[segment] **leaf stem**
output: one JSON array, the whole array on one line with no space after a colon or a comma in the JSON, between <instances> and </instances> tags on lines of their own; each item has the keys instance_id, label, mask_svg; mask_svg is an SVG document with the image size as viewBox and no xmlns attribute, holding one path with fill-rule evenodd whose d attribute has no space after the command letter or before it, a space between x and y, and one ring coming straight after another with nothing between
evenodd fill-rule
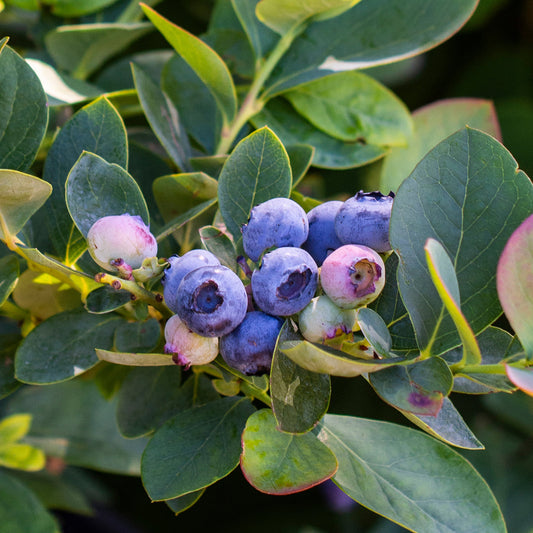
<instances>
[{"instance_id":1,"label":"leaf stem","mask_svg":"<svg viewBox=\"0 0 533 533\"><path fill-rule=\"evenodd\" d=\"M262 89L265 82L281 58L289 48L294 40L305 27L302 25L295 27L282 36L268 57L262 65L257 71L253 81L244 99L240 108L232 122L222 130L220 140L215 152L216 155L223 155L228 153L234 141L243 127L249 119L260 111L266 102L266 100L259 98L259 94Z\"/></svg>"},{"instance_id":2,"label":"leaf stem","mask_svg":"<svg viewBox=\"0 0 533 533\"><path fill-rule=\"evenodd\" d=\"M100 273L95 276L95 280L103 284L107 284L117 289L123 289L131 293L135 298L145 302L155 308L162 314L164 318L168 318L173 315L169 308L164 304L160 295L152 293L133 280L126 280L108 273Z\"/></svg>"}]
</instances>

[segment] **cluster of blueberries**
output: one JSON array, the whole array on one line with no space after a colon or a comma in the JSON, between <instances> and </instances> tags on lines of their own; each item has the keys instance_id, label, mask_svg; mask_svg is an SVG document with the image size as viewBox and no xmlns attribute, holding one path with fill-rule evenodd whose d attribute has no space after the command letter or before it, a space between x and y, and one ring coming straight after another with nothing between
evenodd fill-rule
<instances>
[{"instance_id":1,"label":"cluster of blueberries","mask_svg":"<svg viewBox=\"0 0 533 533\"><path fill-rule=\"evenodd\" d=\"M170 257L162 281L166 305L174 314L167 322L165 328L165 352L174 354L174 361L185 366L209 363L220 353L228 365L249 376L269 372L275 345L285 317L296 317L302 336L312 342L323 342L340 334L358 330L354 309L368 304L378 296L385 284L385 268L380 254L391 250L388 238L393 195L383 195L379 192L365 193L361 191L346 201L329 201L317 206L307 213L295 202L286 198L274 198L252 208L248 223L242 227L242 243L245 254L257 266L252 272L246 259L242 257L243 279L231 269L222 265L215 255L203 249L192 250L181 256ZM126 254L131 268L139 268L135 250L127 250L117 259L118 251L94 246L94 235L88 234L89 250L97 262L104 268L115 270ZM138 251L153 250L150 231L137 216L137 235L128 241Z\"/></svg>"}]
</instances>

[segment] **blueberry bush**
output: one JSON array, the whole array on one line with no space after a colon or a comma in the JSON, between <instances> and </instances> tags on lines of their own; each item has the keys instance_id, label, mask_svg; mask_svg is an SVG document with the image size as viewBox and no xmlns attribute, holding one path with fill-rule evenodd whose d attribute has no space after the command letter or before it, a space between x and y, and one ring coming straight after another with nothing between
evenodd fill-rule
<instances>
[{"instance_id":1,"label":"blueberry bush","mask_svg":"<svg viewBox=\"0 0 533 533\"><path fill-rule=\"evenodd\" d=\"M179 522L236 469L257 492L287 496L320 486L370 510L367 531L501 533L516 514L512 505L531 498L533 487L524 481L533 429L533 184L504 145L494 107L488 100L458 97L434 102L413 112L386 84L396 76L407 76L419 56L457 34L477 9L477 0L224 0L196 4L210 13L207 28L185 28L177 16L166 17L153 0L5 0L0 3L0 236L0 527L4 533L50 533L61 530L54 509L88 514L91 504L88 470L140 477L149 501L165 502ZM472 429L456 407L482 404L498 422ZM386 417L368 415L355 403L389 405ZM519 467L504 453L489 455L505 441L521 458ZM339 188L326 194L323 184L337 180ZM529 516L514 531L531 531ZM502 489L490 457L507 483ZM341 396L352 408L336 411Z\"/></svg>"}]
</instances>

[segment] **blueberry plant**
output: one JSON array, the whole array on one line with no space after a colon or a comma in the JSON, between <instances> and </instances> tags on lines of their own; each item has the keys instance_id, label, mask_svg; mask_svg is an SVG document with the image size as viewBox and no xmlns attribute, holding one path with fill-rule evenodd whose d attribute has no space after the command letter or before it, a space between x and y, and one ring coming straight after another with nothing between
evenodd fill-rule
<instances>
[{"instance_id":1,"label":"blueberry plant","mask_svg":"<svg viewBox=\"0 0 533 533\"><path fill-rule=\"evenodd\" d=\"M484 447L451 401L450 395L533 394L533 184L501 142L493 107L483 100L453 99L434 103L411 114L404 103L372 74L372 67L409 60L453 36L476 10L477 0L217 0L206 32L198 37L156 11L156 3L118 0L3 0L4 14L37 25L35 52L22 56L10 46L9 34L0 40L0 435L0 529L10 533L59 531L48 506L84 511L79 487L68 469L72 466L140 476L149 500L164 502L177 514L197 503L208 488L238 468L255 490L285 496L331 481L352 500L409 530L419 532L506 532L504 517L489 486L462 453ZM407 419L404 424L334 413L328 409L340 379L371 390L367 402L385 401ZM312 172L359 168L381 161L377 190L362 190L356 181L341 199L309 194L304 186ZM153 31L164 47L126 55L127 49Z\"/></svg>"}]
</instances>

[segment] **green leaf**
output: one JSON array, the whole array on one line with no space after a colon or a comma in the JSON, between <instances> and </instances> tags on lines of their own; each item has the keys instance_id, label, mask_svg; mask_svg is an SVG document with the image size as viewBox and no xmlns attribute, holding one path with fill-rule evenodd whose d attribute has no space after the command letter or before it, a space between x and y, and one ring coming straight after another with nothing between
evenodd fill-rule
<instances>
[{"instance_id":1,"label":"green leaf","mask_svg":"<svg viewBox=\"0 0 533 533\"><path fill-rule=\"evenodd\" d=\"M196 171L205 173L214 178L217 179L228 156L226 155L217 155L213 156L207 156L197 157L191 158L190 162L193 169Z\"/></svg>"},{"instance_id":2,"label":"green leaf","mask_svg":"<svg viewBox=\"0 0 533 533\"><path fill-rule=\"evenodd\" d=\"M135 368L129 374L119 392L116 417L119 429L126 438L135 438L149 434L165 422L179 413L191 408L200 406L219 399L219 395L215 391L209 378L202 374L195 373L187 379L186 383L181 383L181 367L174 365L170 367L155 367Z\"/></svg>"},{"instance_id":3,"label":"green leaf","mask_svg":"<svg viewBox=\"0 0 533 533\"><path fill-rule=\"evenodd\" d=\"M322 20L336 16L354 6L359 0L261 0L256 7L256 14L259 20L273 30L282 35L299 26L313 19Z\"/></svg>"},{"instance_id":4,"label":"green leaf","mask_svg":"<svg viewBox=\"0 0 533 533\"><path fill-rule=\"evenodd\" d=\"M457 533L480 531L488 533L504 533L506 529L498 504L485 481L463 457L445 445L415 430L384 422L326 414L319 437L336 455L340 467L333 479L337 485L351 497L366 507L411 530L427 533L450 531Z\"/></svg>"},{"instance_id":5,"label":"green leaf","mask_svg":"<svg viewBox=\"0 0 533 533\"><path fill-rule=\"evenodd\" d=\"M21 439L28 433L31 423L31 415L27 414L16 414L18 415L13 415L0 420L0 449L7 445L12 444Z\"/></svg>"},{"instance_id":6,"label":"green leaf","mask_svg":"<svg viewBox=\"0 0 533 533\"><path fill-rule=\"evenodd\" d=\"M533 186L527 176L517 169L516 162L503 146L486 134L476 130L465 129L456 133L435 147L418 165L411 175L402 184L394 200L390 229L391 244L399 255L398 280L401 296L413 322L420 348L435 355L443 353L461 343L451 316L443 312L443 304L426 266L424 246L428 238L440 240L450 258L456 271L464 316L475 334L483 330L501 314L496 287L496 268L498 258L508 238L529 213L533 204Z\"/></svg>"},{"instance_id":7,"label":"green leaf","mask_svg":"<svg viewBox=\"0 0 533 533\"><path fill-rule=\"evenodd\" d=\"M497 272L497 285L498 295L506 316L517 335L527 354L529 359L533 359L533 329L531 325L533 321L533 215L529 215L512 234L505 246L498 263Z\"/></svg>"},{"instance_id":8,"label":"green leaf","mask_svg":"<svg viewBox=\"0 0 533 533\"><path fill-rule=\"evenodd\" d=\"M45 43L47 50L59 68L72 74L75 78L86 79L108 60L127 48L132 43L153 29L150 23L133 23L129 24L111 23L99 23L97 24L82 24L61 26L47 33L45 37Z\"/></svg>"},{"instance_id":9,"label":"green leaf","mask_svg":"<svg viewBox=\"0 0 533 533\"><path fill-rule=\"evenodd\" d=\"M192 208L196 207L206 201L216 198L218 184L216 180L201 172L168 175L160 177L153 182L153 192L155 200L164 220L168 222L185 213ZM198 216L185 227L174 232L173 236L182 247L189 249L196 241L199 228L212 222L214 214L214 207Z\"/></svg>"},{"instance_id":10,"label":"green leaf","mask_svg":"<svg viewBox=\"0 0 533 533\"><path fill-rule=\"evenodd\" d=\"M461 311L460 302L459 288L453 264L442 245L434 239L428 239L424 248L426 253L426 259L432 280L440 296L458 331L462 342L464 353L461 362L464 364L477 364L481 363L481 353L474 334L470 326Z\"/></svg>"},{"instance_id":11,"label":"green leaf","mask_svg":"<svg viewBox=\"0 0 533 533\"><path fill-rule=\"evenodd\" d=\"M478 450L485 448L466 424L461 416L448 397L444 397L441 408L436 416L432 415L416 415L410 412L399 409L400 412L413 423L431 435L448 444L461 448Z\"/></svg>"},{"instance_id":12,"label":"green leaf","mask_svg":"<svg viewBox=\"0 0 533 533\"><path fill-rule=\"evenodd\" d=\"M284 100L277 98L268 102L267 106L259 113L250 119L256 128L267 126L271 128L286 146L301 143L307 144L315 148L312 162L313 166L324 168L334 168L338 169L349 168L365 165L382 157L388 152L382 147L355 142L346 143L328 135L317 129L302 117Z\"/></svg>"},{"instance_id":13,"label":"green leaf","mask_svg":"<svg viewBox=\"0 0 533 533\"><path fill-rule=\"evenodd\" d=\"M180 497L165 501L166 504L172 511L176 516L181 513L193 506L200 498L204 493L206 489L201 489Z\"/></svg>"},{"instance_id":14,"label":"green leaf","mask_svg":"<svg viewBox=\"0 0 533 533\"><path fill-rule=\"evenodd\" d=\"M100 98L77 111L74 115L61 129L54 140L44 164L43 177L53 185L53 193L47 205L46 215L43 214L43 224L51 238L56 254L69 265L73 264L86 248L86 241L74 225L65 203L65 184L70 171L84 151L91 152L100 156L109 163L114 163L127 169L128 159L128 147L125 127L121 117L111 103L106 98Z\"/></svg>"},{"instance_id":15,"label":"green leaf","mask_svg":"<svg viewBox=\"0 0 533 533\"><path fill-rule=\"evenodd\" d=\"M11 533L59 533L60 529L55 520L33 493L13 477L8 475L4 471L0 471L0 522L5 531Z\"/></svg>"},{"instance_id":16,"label":"green leaf","mask_svg":"<svg viewBox=\"0 0 533 533\"><path fill-rule=\"evenodd\" d=\"M348 142L356 141L379 146L392 146L405 145L412 130L412 121L408 110L403 102L381 83L362 73L354 71L349 71L332 74L302 85L284 94L298 112L318 129L335 138Z\"/></svg>"},{"instance_id":17,"label":"green leaf","mask_svg":"<svg viewBox=\"0 0 533 533\"><path fill-rule=\"evenodd\" d=\"M257 60L267 55L279 38L275 33L262 23L256 16L256 6L260 0L230 0L233 8L247 36Z\"/></svg>"},{"instance_id":18,"label":"green leaf","mask_svg":"<svg viewBox=\"0 0 533 533\"><path fill-rule=\"evenodd\" d=\"M203 246L220 260L221 264L229 268L235 272L237 271L237 254L233 243L229 237L219 229L213 226L204 226L199 230L200 236Z\"/></svg>"},{"instance_id":19,"label":"green leaf","mask_svg":"<svg viewBox=\"0 0 533 533\"><path fill-rule=\"evenodd\" d=\"M237 101L235 89L231 75L225 63L215 51L195 36L172 23L144 4L140 4L144 13L167 40L175 50L190 66L211 92L223 117L224 124L229 124L235 116L237 107Z\"/></svg>"},{"instance_id":20,"label":"green leaf","mask_svg":"<svg viewBox=\"0 0 533 533\"><path fill-rule=\"evenodd\" d=\"M45 202L52 192L52 188L49 183L36 177L13 170L0 170L0 237L4 240L11 240L24 226L31 217Z\"/></svg>"},{"instance_id":21,"label":"green leaf","mask_svg":"<svg viewBox=\"0 0 533 533\"><path fill-rule=\"evenodd\" d=\"M379 396L389 404L403 411L419 415L437 416L442 406L444 397L448 396L453 386L453 377L447 364L441 358L435 357L430 359L422 360L406 366L398 366L384 369L369 376L369 381Z\"/></svg>"},{"instance_id":22,"label":"green leaf","mask_svg":"<svg viewBox=\"0 0 533 533\"><path fill-rule=\"evenodd\" d=\"M288 155L282 143L278 138L268 127L264 127L249 135L238 144L226 161L223 168L219 179L218 198L221 213L228 230L233 236L235 241L239 241L241 237L241 226L247 223L251 209L256 205L275 197L288 197L292 186L292 174Z\"/></svg>"},{"instance_id":23,"label":"green leaf","mask_svg":"<svg viewBox=\"0 0 533 533\"><path fill-rule=\"evenodd\" d=\"M0 83L0 168L24 171L30 167L36 156L43 138L45 134L48 120L48 111L46 103L46 96L37 76L28 64L6 44L8 38L0 39L0 70L1 74Z\"/></svg>"},{"instance_id":24,"label":"green leaf","mask_svg":"<svg viewBox=\"0 0 533 533\"><path fill-rule=\"evenodd\" d=\"M152 129L167 152L178 168L184 171L189 169L188 160L191 154L189 142L180 120L179 114L176 108L165 93L158 87L147 73L137 65L132 64L132 71L138 96L145 114Z\"/></svg>"},{"instance_id":25,"label":"green leaf","mask_svg":"<svg viewBox=\"0 0 533 533\"><path fill-rule=\"evenodd\" d=\"M142 439L133 441L125 439L119 434L115 420L116 401L108 401L103 398L94 382L87 380L73 380L50 387L24 387L7 405L8 414L23 412L32 414L32 425L26 441L42 449L47 455L61 458L68 464L126 475L139 475L141 454L146 442Z\"/></svg>"},{"instance_id":26,"label":"green leaf","mask_svg":"<svg viewBox=\"0 0 533 533\"><path fill-rule=\"evenodd\" d=\"M377 299L370 304L370 308L377 312L385 322L389 331L392 341L392 350L399 351L418 350L416 339L412 324L408 313L401 299L397 282L397 275L398 257L394 252L385 260L386 273L385 280L386 278L385 286Z\"/></svg>"},{"instance_id":27,"label":"green leaf","mask_svg":"<svg viewBox=\"0 0 533 533\"><path fill-rule=\"evenodd\" d=\"M289 433L305 433L313 428L328 409L331 391L331 385L329 375L309 371L296 364L279 349L280 344L287 340L302 339L299 335L292 331L290 324L286 321L279 335L273 357L270 375L270 384L272 404L272 409L280 430Z\"/></svg>"},{"instance_id":28,"label":"green leaf","mask_svg":"<svg viewBox=\"0 0 533 533\"><path fill-rule=\"evenodd\" d=\"M30 332L20 345L16 353L15 364L16 378L23 382L40 384L54 383L72 378L94 366L98 361L95 351L95 347L112 348L116 328L122 319L116 315L92 315L83 310L78 309L73 311L66 311L53 316L43 322Z\"/></svg>"},{"instance_id":29,"label":"green leaf","mask_svg":"<svg viewBox=\"0 0 533 533\"><path fill-rule=\"evenodd\" d=\"M145 321L127 322L123 322L117 327L114 340L116 349L120 351L149 351L155 348L159 341L161 336L161 327L157 318L149 318Z\"/></svg>"},{"instance_id":30,"label":"green leaf","mask_svg":"<svg viewBox=\"0 0 533 533\"><path fill-rule=\"evenodd\" d=\"M308 489L330 478L337 471L337 462L335 456L326 445L319 441L314 433L306 433L302 435L292 435L279 431L276 427L276 419L270 409L264 409L251 415L246 424L242 437L243 450L241 458L241 467L244 475L250 484L259 491L269 494L280 495L290 494Z\"/></svg>"},{"instance_id":31,"label":"green leaf","mask_svg":"<svg viewBox=\"0 0 533 533\"><path fill-rule=\"evenodd\" d=\"M379 314L371 309L365 308L361 308L357 310L356 316L357 322L360 326L361 332L372 347L379 355L386 358L390 357L390 352L392 345L392 340L386 324Z\"/></svg>"},{"instance_id":32,"label":"green leaf","mask_svg":"<svg viewBox=\"0 0 533 533\"><path fill-rule=\"evenodd\" d=\"M208 486L229 474L238 465L241 448L240 438L247 419L255 410L247 398L227 397L208 404L179 413L158 429L149 443L143 455L142 466L142 476L144 487L152 500L156 501L172 499Z\"/></svg>"},{"instance_id":33,"label":"green leaf","mask_svg":"<svg viewBox=\"0 0 533 533\"><path fill-rule=\"evenodd\" d=\"M482 130L500 140L501 135L494 105L491 101L487 100L468 98L457 98L443 100L420 108L412 114L414 129L406 147L393 147L384 159L381 171L380 188L382 192L396 191L404 179L412 172L416 165L426 154L433 147L450 135L467 125L474 128Z\"/></svg>"},{"instance_id":34,"label":"green leaf","mask_svg":"<svg viewBox=\"0 0 533 533\"><path fill-rule=\"evenodd\" d=\"M71 216L82 235L86 236L90 228L99 218L112 215L121 215L127 213L133 216L140 216L148 226L149 224L149 215L146 203L137 183L123 168L116 164L109 163L99 156L89 152L83 152L69 174L66 184L66 197L67 207Z\"/></svg>"},{"instance_id":35,"label":"green leaf","mask_svg":"<svg viewBox=\"0 0 533 533\"><path fill-rule=\"evenodd\" d=\"M175 363L170 354L150 353L129 353L107 350L96 348L95 351L99 360L115 364L129 366L155 367L164 366L173 366Z\"/></svg>"},{"instance_id":36,"label":"green leaf","mask_svg":"<svg viewBox=\"0 0 533 533\"><path fill-rule=\"evenodd\" d=\"M15 443L0 447L0 466L27 471L38 471L44 468L46 462L46 458L43 452L39 449L24 443Z\"/></svg>"},{"instance_id":37,"label":"green leaf","mask_svg":"<svg viewBox=\"0 0 533 533\"><path fill-rule=\"evenodd\" d=\"M313 146L306 144L293 144L286 147L290 162L293 179L292 188L294 189L301 181L304 178L312 163L315 151Z\"/></svg>"},{"instance_id":38,"label":"green leaf","mask_svg":"<svg viewBox=\"0 0 533 533\"><path fill-rule=\"evenodd\" d=\"M111 312L131 302L131 293L125 290L118 290L108 285L104 285L97 288L88 294L85 303L85 307L89 313L98 314L103 314Z\"/></svg>"},{"instance_id":39,"label":"green leaf","mask_svg":"<svg viewBox=\"0 0 533 533\"><path fill-rule=\"evenodd\" d=\"M80 0L45 0L43 3L51 5L51 12L55 15L59 17L71 18L72 17L79 17L100 11L106 7L118 1L116 0L84 0L80 2Z\"/></svg>"},{"instance_id":40,"label":"green leaf","mask_svg":"<svg viewBox=\"0 0 533 533\"><path fill-rule=\"evenodd\" d=\"M19 262L15 255L7 255L4 257L0 258L0 306L3 305L12 292L16 284L19 274Z\"/></svg>"},{"instance_id":41,"label":"green leaf","mask_svg":"<svg viewBox=\"0 0 533 533\"><path fill-rule=\"evenodd\" d=\"M270 97L312 80L335 72L360 69L401 60L421 53L441 43L459 30L475 9L478 0L434 0L430 5L424 0L375 0L361 2L338 18L312 24L295 40L290 49L282 58L275 72L269 80L267 92Z\"/></svg>"},{"instance_id":42,"label":"green leaf","mask_svg":"<svg viewBox=\"0 0 533 533\"><path fill-rule=\"evenodd\" d=\"M305 341L285 341L280 346L280 351L301 367L309 371L338 376L349 377L354 377L359 375L378 371L404 361L400 358L390 359L378 359L358 357L353 356L348 353L333 349L326 346L321 346ZM364 350L360 354L366 354Z\"/></svg>"}]
</instances>

